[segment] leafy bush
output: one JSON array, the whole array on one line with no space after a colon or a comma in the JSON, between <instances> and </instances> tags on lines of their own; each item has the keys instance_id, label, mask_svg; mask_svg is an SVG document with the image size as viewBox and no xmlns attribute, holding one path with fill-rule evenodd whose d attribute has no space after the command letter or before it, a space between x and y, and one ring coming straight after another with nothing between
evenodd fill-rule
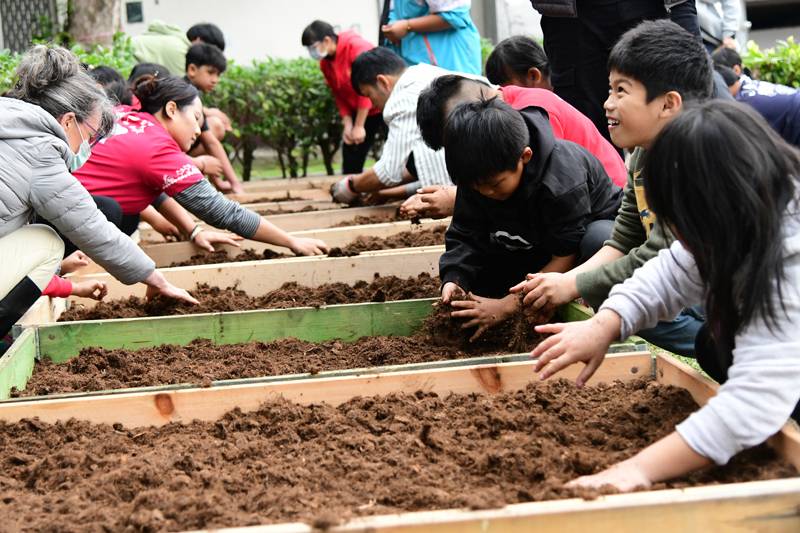
<instances>
[{"instance_id":1,"label":"leafy bush","mask_svg":"<svg viewBox=\"0 0 800 533\"><path fill-rule=\"evenodd\" d=\"M261 143L276 150L283 175L295 177L306 174L309 158L318 149L329 174L333 174L333 157L338 149L342 127L333 98L315 61L303 58L290 60L274 59L255 61L249 66L231 64L212 94L206 95L205 104L211 107L218 107L227 113L234 124L234 135L237 151L243 163L243 179L249 179L255 147Z\"/></svg>"},{"instance_id":2,"label":"leafy bush","mask_svg":"<svg viewBox=\"0 0 800 533\"><path fill-rule=\"evenodd\" d=\"M88 49L78 44L74 45L70 49L79 59L83 63L92 66L106 65L116 69L126 78L136 61L134 57L130 37L123 33L118 33L114 36L112 46L108 47L97 45ZM12 53L7 51L0 51L0 92L4 92L12 87L15 81L15 70L23 54ZM32 44L40 44L36 42Z\"/></svg>"},{"instance_id":3,"label":"leafy bush","mask_svg":"<svg viewBox=\"0 0 800 533\"><path fill-rule=\"evenodd\" d=\"M762 50L753 41L749 41L746 53L743 57L744 64L751 69L755 77L762 80L794 87L800 87L800 43L796 43L793 37L789 37L786 41L780 41L776 47Z\"/></svg>"},{"instance_id":4,"label":"leafy bush","mask_svg":"<svg viewBox=\"0 0 800 533\"><path fill-rule=\"evenodd\" d=\"M485 67L488 57L494 49L494 45L490 39L483 37L481 39L481 56L482 61L481 63L482 67L482 71L485 75Z\"/></svg>"}]
</instances>

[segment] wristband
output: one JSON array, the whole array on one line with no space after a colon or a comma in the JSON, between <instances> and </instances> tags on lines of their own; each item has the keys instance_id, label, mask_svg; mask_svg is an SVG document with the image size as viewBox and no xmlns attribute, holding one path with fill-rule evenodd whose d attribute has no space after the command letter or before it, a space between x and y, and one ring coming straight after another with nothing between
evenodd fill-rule
<instances>
[{"instance_id":1,"label":"wristband","mask_svg":"<svg viewBox=\"0 0 800 533\"><path fill-rule=\"evenodd\" d=\"M196 237L202 230L202 229L200 225L196 225L191 232L189 236L189 238L190 242L194 242L194 241Z\"/></svg>"},{"instance_id":2,"label":"wristband","mask_svg":"<svg viewBox=\"0 0 800 533\"><path fill-rule=\"evenodd\" d=\"M348 188L352 193L357 194L359 192L355 190L354 185L354 178L351 174L351 176L348 176L346 183Z\"/></svg>"},{"instance_id":3,"label":"wristband","mask_svg":"<svg viewBox=\"0 0 800 533\"><path fill-rule=\"evenodd\" d=\"M413 31L411 25L410 20L406 19L407 28L406 26L407 33L411 33Z\"/></svg>"}]
</instances>

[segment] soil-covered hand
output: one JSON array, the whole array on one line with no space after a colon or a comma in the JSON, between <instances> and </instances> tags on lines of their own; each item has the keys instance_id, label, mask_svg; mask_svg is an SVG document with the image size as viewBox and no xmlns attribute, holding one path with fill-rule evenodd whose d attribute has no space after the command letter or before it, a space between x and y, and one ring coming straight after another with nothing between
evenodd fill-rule
<instances>
[{"instance_id":1,"label":"soil-covered hand","mask_svg":"<svg viewBox=\"0 0 800 533\"><path fill-rule=\"evenodd\" d=\"M633 461L628 460L616 464L596 474L584 476L578 478L567 483L566 487L582 487L599 489L604 486L611 486L622 492L629 492L638 488L649 489L652 483L643 470Z\"/></svg>"},{"instance_id":2,"label":"soil-covered hand","mask_svg":"<svg viewBox=\"0 0 800 533\"><path fill-rule=\"evenodd\" d=\"M201 230L195 237L193 244L199 247L210 252L215 252L214 244L226 244L238 247L240 246L238 242L244 239L242 237L234 234L213 231Z\"/></svg>"},{"instance_id":3,"label":"soil-covered hand","mask_svg":"<svg viewBox=\"0 0 800 533\"><path fill-rule=\"evenodd\" d=\"M82 297L90 298L100 301L108 294L108 288L106 283L98 280L86 280L84 281L72 282L72 295Z\"/></svg>"},{"instance_id":4,"label":"soil-covered hand","mask_svg":"<svg viewBox=\"0 0 800 533\"><path fill-rule=\"evenodd\" d=\"M71 273L78 269L90 264L91 260L84 253L79 250L77 250L62 260L60 272L63 275Z\"/></svg>"},{"instance_id":5,"label":"soil-covered hand","mask_svg":"<svg viewBox=\"0 0 800 533\"><path fill-rule=\"evenodd\" d=\"M147 285L146 296L148 300L160 295L197 305L199 302L184 289L175 286L168 281L161 273L156 270L151 273L143 282Z\"/></svg>"},{"instance_id":6,"label":"soil-covered hand","mask_svg":"<svg viewBox=\"0 0 800 533\"><path fill-rule=\"evenodd\" d=\"M556 307L567 303L578 297L577 289L574 275L567 273L544 273L528 274L526 280L510 288L511 293L521 293L525 294L522 304L531 306L534 310L549 306Z\"/></svg>"},{"instance_id":7,"label":"soil-covered hand","mask_svg":"<svg viewBox=\"0 0 800 533\"><path fill-rule=\"evenodd\" d=\"M454 210L456 192L457 190L455 186L429 186L421 188L417 191L420 201L423 205L421 215L427 217L436 219L451 216Z\"/></svg>"},{"instance_id":8,"label":"soil-covered hand","mask_svg":"<svg viewBox=\"0 0 800 533\"><path fill-rule=\"evenodd\" d=\"M352 191L348 182L351 176L346 176L333 184L332 185L330 190L333 200L340 203L344 203L348 204L354 201L358 197L358 193Z\"/></svg>"},{"instance_id":9,"label":"soil-covered hand","mask_svg":"<svg viewBox=\"0 0 800 533\"><path fill-rule=\"evenodd\" d=\"M603 361L610 344L620 336L620 317L613 311L603 310L589 320L583 321L536 326L535 330L539 333L552 334L533 350L532 357L538 359L534 366L534 372L540 372L540 379L544 380L573 364L580 362L586 364L576 380L577 386L582 387L591 377Z\"/></svg>"},{"instance_id":10,"label":"soil-covered hand","mask_svg":"<svg viewBox=\"0 0 800 533\"><path fill-rule=\"evenodd\" d=\"M402 217L411 219L421 217L423 214L426 205L421 202L420 194L414 194L404 201L399 208L399 213Z\"/></svg>"},{"instance_id":11,"label":"soil-covered hand","mask_svg":"<svg viewBox=\"0 0 800 533\"><path fill-rule=\"evenodd\" d=\"M451 313L451 317L455 318L468 319L462 326L462 329L477 327L477 329L470 339L470 343L477 340L486 330L510 317L518 309L519 301L517 297L513 295L498 299L477 296L470 292L466 300L451 301L451 306L459 310Z\"/></svg>"},{"instance_id":12,"label":"soil-covered hand","mask_svg":"<svg viewBox=\"0 0 800 533\"><path fill-rule=\"evenodd\" d=\"M325 242L319 239L307 238L293 238L289 247L294 254L300 256L323 255L328 252L329 248Z\"/></svg>"},{"instance_id":13,"label":"soil-covered hand","mask_svg":"<svg viewBox=\"0 0 800 533\"><path fill-rule=\"evenodd\" d=\"M466 292L459 286L453 282L446 282L442 288L441 293L441 297L442 303L446 304L450 304L453 299L461 299L466 298Z\"/></svg>"}]
</instances>

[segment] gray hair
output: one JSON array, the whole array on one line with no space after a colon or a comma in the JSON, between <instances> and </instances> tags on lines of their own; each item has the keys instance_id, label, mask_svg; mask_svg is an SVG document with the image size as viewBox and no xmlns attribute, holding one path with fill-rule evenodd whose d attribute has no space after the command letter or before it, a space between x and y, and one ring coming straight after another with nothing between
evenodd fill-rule
<instances>
[{"instance_id":1,"label":"gray hair","mask_svg":"<svg viewBox=\"0 0 800 533\"><path fill-rule=\"evenodd\" d=\"M73 53L62 47L42 45L35 45L26 52L17 68L18 81L10 92L9 96L41 107L57 119L70 112L75 113L77 120L82 123L87 121L94 113L99 111L101 119L97 132L101 135L109 134L114 124L114 115L111 103L104 92L88 74Z\"/></svg>"}]
</instances>

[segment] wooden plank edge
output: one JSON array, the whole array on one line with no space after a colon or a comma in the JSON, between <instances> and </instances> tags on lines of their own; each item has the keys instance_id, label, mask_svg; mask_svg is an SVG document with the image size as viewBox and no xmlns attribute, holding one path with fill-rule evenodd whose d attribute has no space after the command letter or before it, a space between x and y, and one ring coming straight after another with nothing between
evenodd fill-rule
<instances>
[{"instance_id":1,"label":"wooden plank edge","mask_svg":"<svg viewBox=\"0 0 800 533\"><path fill-rule=\"evenodd\" d=\"M34 366L38 351L37 340L37 333L35 329L26 329L16 338L8 349L0 358L0 397L8 397L13 389L23 389L33 372Z\"/></svg>"},{"instance_id":2,"label":"wooden plank edge","mask_svg":"<svg viewBox=\"0 0 800 533\"><path fill-rule=\"evenodd\" d=\"M428 511L355 518L342 525L327 529L332 533L366 532L375 533L403 533L436 531L440 533L511 533L536 531L545 533L642 531L671 533L678 531L775 531L796 532L800 524L800 478L782 480L759 481L726 485L705 486L602 496L594 500L570 499L514 504L498 509L472 511L464 509ZM219 533L311 533L319 530L302 523L286 523L272 525L214 529Z\"/></svg>"},{"instance_id":3,"label":"wooden plank edge","mask_svg":"<svg viewBox=\"0 0 800 533\"><path fill-rule=\"evenodd\" d=\"M172 422L188 422L195 419L213 421L236 407L245 412L255 410L266 401L280 397L302 404L325 403L337 405L350 400L355 396L371 396L402 392L412 393L421 390L440 394L481 392L493 394L521 389L536 380L532 360L507 363L439 368L420 371L407 371L361 376L340 376L306 380L234 385L215 388L195 388L162 392L136 392L124 394L61 399L50 399L33 402L0 403L0 419L10 422L36 417L43 421L52 423L74 418L95 423L122 423L127 426L159 426ZM591 382L632 379L649 369L652 361L648 353L610 354ZM564 378L575 379L580 369L573 366L562 372Z\"/></svg>"}]
</instances>

